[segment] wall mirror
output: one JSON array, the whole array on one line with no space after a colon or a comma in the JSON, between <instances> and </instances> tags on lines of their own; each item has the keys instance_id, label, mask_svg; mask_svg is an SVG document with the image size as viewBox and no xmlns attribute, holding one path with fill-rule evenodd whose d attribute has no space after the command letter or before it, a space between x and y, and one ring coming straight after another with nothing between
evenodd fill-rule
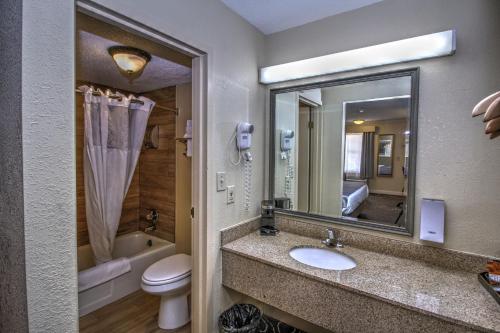
<instances>
[{"instance_id":1,"label":"wall mirror","mask_svg":"<svg viewBox=\"0 0 500 333\"><path fill-rule=\"evenodd\" d=\"M411 235L413 231L414 195L418 88L418 68L400 71L338 80L302 86L271 90L271 107L270 194L274 198L277 210L287 214L306 216L320 220Z\"/></svg>"}]
</instances>

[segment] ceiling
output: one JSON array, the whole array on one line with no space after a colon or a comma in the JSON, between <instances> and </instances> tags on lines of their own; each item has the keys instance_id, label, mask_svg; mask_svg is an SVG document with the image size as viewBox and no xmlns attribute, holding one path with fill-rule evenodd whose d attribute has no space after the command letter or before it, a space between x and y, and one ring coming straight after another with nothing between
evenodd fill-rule
<instances>
[{"instance_id":1,"label":"ceiling","mask_svg":"<svg viewBox=\"0 0 500 333\"><path fill-rule=\"evenodd\" d=\"M369 101L354 102L346 103L346 123L352 123L352 120L361 119L367 122L375 121L391 120L409 118L410 102L410 98L406 97L407 98L397 98Z\"/></svg>"},{"instance_id":2,"label":"ceiling","mask_svg":"<svg viewBox=\"0 0 500 333\"><path fill-rule=\"evenodd\" d=\"M334 15L360 8L366 6L382 1L383 0L220 0L227 6L254 26L266 35L302 25L311 22L316 21Z\"/></svg>"},{"instance_id":3,"label":"ceiling","mask_svg":"<svg viewBox=\"0 0 500 333\"><path fill-rule=\"evenodd\" d=\"M120 73L112 58L108 53L107 49L112 46L121 44L93 34L85 31L79 30L77 37L77 80L99 84L136 93L141 93L189 82L191 81L191 69L187 67L165 59L152 54L152 58L145 68L141 76L133 81L132 83Z\"/></svg>"}]
</instances>

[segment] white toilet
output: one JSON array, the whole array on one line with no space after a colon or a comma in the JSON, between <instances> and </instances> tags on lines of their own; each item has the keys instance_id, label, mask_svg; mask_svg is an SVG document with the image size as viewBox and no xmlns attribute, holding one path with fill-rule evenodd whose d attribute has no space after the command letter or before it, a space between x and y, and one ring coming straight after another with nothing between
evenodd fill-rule
<instances>
[{"instance_id":1,"label":"white toilet","mask_svg":"<svg viewBox=\"0 0 500 333\"><path fill-rule=\"evenodd\" d=\"M173 329L186 325L190 320L190 311L188 307L188 296L191 290L191 273L192 265L190 256L185 254L177 254L158 261L147 268L143 274L141 286L144 291L151 294L161 296L161 302L159 311L158 324L161 329Z\"/></svg>"}]
</instances>

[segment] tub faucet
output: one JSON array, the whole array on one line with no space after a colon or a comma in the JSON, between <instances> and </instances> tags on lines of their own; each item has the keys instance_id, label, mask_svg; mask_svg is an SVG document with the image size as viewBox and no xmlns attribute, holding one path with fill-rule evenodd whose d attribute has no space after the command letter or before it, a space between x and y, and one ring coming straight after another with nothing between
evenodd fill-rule
<instances>
[{"instance_id":1,"label":"tub faucet","mask_svg":"<svg viewBox=\"0 0 500 333\"><path fill-rule=\"evenodd\" d=\"M329 228L325 231L327 231L327 238L324 240L322 240L322 243L327 246L330 247L334 247L341 248L345 246L341 243L340 237L337 235L336 234L334 229Z\"/></svg>"},{"instance_id":2,"label":"tub faucet","mask_svg":"<svg viewBox=\"0 0 500 333\"><path fill-rule=\"evenodd\" d=\"M154 209L149 209L149 213L146 215L146 219L147 221L151 221L151 225L145 228L145 232L152 232L156 230L158 221L159 219L159 214L157 210L157 209L152 208Z\"/></svg>"}]
</instances>

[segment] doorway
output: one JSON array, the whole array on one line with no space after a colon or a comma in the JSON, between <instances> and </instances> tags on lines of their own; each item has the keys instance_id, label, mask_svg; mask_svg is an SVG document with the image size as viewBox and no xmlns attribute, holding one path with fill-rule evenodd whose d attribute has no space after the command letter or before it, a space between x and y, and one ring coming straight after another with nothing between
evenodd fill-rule
<instances>
[{"instance_id":1,"label":"doorway","mask_svg":"<svg viewBox=\"0 0 500 333\"><path fill-rule=\"evenodd\" d=\"M141 94L151 98L160 106L173 109L182 109L177 103L191 104L192 133L190 151L187 151L188 141L183 135L189 115L181 112L176 117L171 114L165 117L175 117L175 126L164 124L169 122L159 115L154 117L158 124L148 123L147 134L158 133L160 146L166 139L174 139L173 145L168 142L166 150L175 151L175 174L182 177L175 177L175 199L182 198L184 200L173 200L175 223L174 227L166 225L161 227L163 234L160 238L179 243L178 251L192 255L192 282L191 307L192 319L191 328L193 332L201 331L205 324L206 297L202 292L205 281L206 261L202 254L206 252L206 224L205 226L206 198L205 177L202 171L206 165L205 147L206 125L206 54L170 37L132 20L90 4L77 2L77 24L80 17L85 17L87 28L104 24L109 26L102 37L108 37L117 29L135 37L133 41L141 41L138 46L153 45L154 54L158 54L172 62L191 67L191 84L184 83L175 85L175 89L164 91L160 89L142 90L135 86L136 90L132 91L125 86L117 87L96 82L93 85L125 93ZM141 156L151 155L151 161L144 161L144 169L153 165L153 169L143 175L144 180L150 179L149 185L154 185L154 180L162 176L161 170L154 170L158 157L161 161L162 156L158 154L162 150L149 147L141 152ZM141 208L151 208L151 202L155 203L155 199L148 201L146 197L141 207L141 182L139 173L139 208L137 229L147 228L147 220L141 218L147 216L147 210ZM121 230L125 235L134 223L125 221ZM167 105L172 102L168 100L169 93L175 93L175 101L173 106ZM148 193L159 191L153 186L142 191ZM188 220L189 224L177 224L181 216L184 221ZM176 133L174 137L163 135L168 131ZM79 242L84 239L83 232L79 231ZM163 123L165 128L154 129L155 124L161 127ZM172 179L168 179L164 182L171 185ZM164 205L172 207L172 200ZM181 181L189 178L191 184ZM142 160L138 163L140 171ZM191 171L186 167L190 163ZM192 154L189 160L187 154ZM80 104L77 97L77 106ZM186 198L190 199L187 205ZM160 192L160 205L162 195ZM160 183L159 188L164 187ZM153 174L157 171L158 175Z\"/></svg>"}]
</instances>

